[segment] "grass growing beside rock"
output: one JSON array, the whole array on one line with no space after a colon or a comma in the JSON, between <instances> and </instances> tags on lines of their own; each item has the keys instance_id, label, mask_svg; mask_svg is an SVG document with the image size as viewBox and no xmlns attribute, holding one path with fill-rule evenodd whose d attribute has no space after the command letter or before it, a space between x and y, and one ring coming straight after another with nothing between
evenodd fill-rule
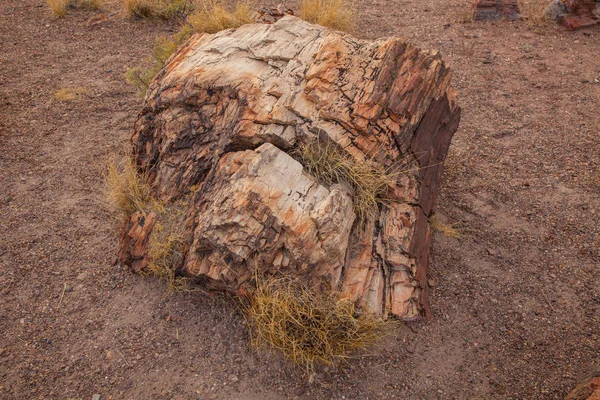
<instances>
[{"instance_id":1,"label":"grass growing beside rock","mask_svg":"<svg viewBox=\"0 0 600 400\"><path fill-rule=\"evenodd\" d=\"M252 343L257 348L266 347L280 351L285 357L310 372L319 364L335 365L349 358L354 351L367 349L390 334L393 323L385 321L372 314L358 310L352 302L337 295L316 295L306 287L288 279L271 279L258 283L256 290L249 298L245 311L251 329Z\"/></svg>"},{"instance_id":2,"label":"grass growing beside rock","mask_svg":"<svg viewBox=\"0 0 600 400\"><path fill-rule=\"evenodd\" d=\"M188 23L192 26L195 32L215 33L227 29L236 28L246 24L254 22L253 15L254 11L249 3L244 1L236 2L233 7L229 7L226 1L222 0L202 0L198 6L196 11L189 15L187 19Z\"/></svg>"},{"instance_id":3,"label":"grass growing beside rock","mask_svg":"<svg viewBox=\"0 0 600 400\"><path fill-rule=\"evenodd\" d=\"M167 207L152 195L151 188L148 182L147 175L139 171L135 163L129 155L123 162L117 163L114 159L110 160L104 173L105 187L105 197L112 209L122 215L127 216L135 212L149 213L153 212L159 215L161 223L156 223L152 231L148 244L148 266L142 273L149 276L153 276L167 283L168 292L189 290L189 280L184 277L176 276L175 269L183 259L185 244L183 238L177 230L183 216L185 200Z\"/></svg>"},{"instance_id":4,"label":"grass growing beside rock","mask_svg":"<svg viewBox=\"0 0 600 400\"><path fill-rule=\"evenodd\" d=\"M183 18L194 9L194 3L190 0L123 0L123 4L126 14L130 18L147 18L170 19L178 17Z\"/></svg>"},{"instance_id":5,"label":"grass growing beside rock","mask_svg":"<svg viewBox=\"0 0 600 400\"><path fill-rule=\"evenodd\" d=\"M131 157L127 156L123 162L117 162L114 158L110 160L104 174L105 189L104 190L105 197L112 209L120 213L127 215L137 211L143 211L148 212L155 209L159 210L163 209L162 204L152 196L150 186L147 182L147 176L144 172L139 172L135 163Z\"/></svg>"},{"instance_id":6,"label":"grass growing beside rock","mask_svg":"<svg viewBox=\"0 0 600 400\"><path fill-rule=\"evenodd\" d=\"M385 202L389 187L396 182L399 172L395 171L387 171L374 165L370 160L360 161L350 156L336 145L329 143L323 143L318 140L312 140L300 146L295 153L309 174L315 177L320 182L328 186L335 183L344 182L348 183L354 191L353 200L354 209L359 221L364 221L376 214L378 204Z\"/></svg>"},{"instance_id":7,"label":"grass growing beside rock","mask_svg":"<svg viewBox=\"0 0 600 400\"><path fill-rule=\"evenodd\" d=\"M312 23L317 24L334 29L348 32L352 30L354 26L354 22L355 14L351 4L346 0L299 0L300 12L300 17L305 20Z\"/></svg>"},{"instance_id":8,"label":"grass growing beside rock","mask_svg":"<svg viewBox=\"0 0 600 400\"><path fill-rule=\"evenodd\" d=\"M195 11L186 16L186 20L179 31L170 37L157 37L149 62L150 66L146 68L140 67L129 68L126 74L126 81L137 89L141 96L145 96L151 82L164 66L166 62L177 49L182 44L195 32L215 33L226 29L235 28L253 22L253 10L248 2L238 2L230 8L224 0L203 0L193 6Z\"/></svg>"}]
</instances>

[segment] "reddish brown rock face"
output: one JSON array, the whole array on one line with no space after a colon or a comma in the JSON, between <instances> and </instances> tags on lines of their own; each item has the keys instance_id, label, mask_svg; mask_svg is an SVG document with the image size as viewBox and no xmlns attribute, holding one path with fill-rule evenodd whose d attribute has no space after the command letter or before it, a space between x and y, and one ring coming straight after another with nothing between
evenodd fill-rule
<instances>
[{"instance_id":1,"label":"reddish brown rock face","mask_svg":"<svg viewBox=\"0 0 600 400\"><path fill-rule=\"evenodd\" d=\"M212 35L196 35L174 55L152 84L132 137L133 151L140 168L148 172L155 194L167 203L188 197L185 228L186 254L178 272L202 281L207 287L235 292L248 288L254 275L283 274L295 276L318 291L340 291L374 312L412 319L427 310L427 270L430 235L428 219L433 212L442 166L461 115L450 83L450 73L436 52L426 52L398 39L362 40L287 16L271 25L254 24ZM384 169L401 163L408 168L389 188L386 201L369 220L358 223L353 207L353 193L344 182L328 186L319 182L291 155L299 145L317 139L341 149L350 159ZM125 241L119 252L125 262L134 258L129 250L136 245Z\"/></svg>"},{"instance_id":2,"label":"reddish brown rock face","mask_svg":"<svg viewBox=\"0 0 600 400\"><path fill-rule=\"evenodd\" d=\"M516 20L520 19L520 12L517 0L478 0L475 6L474 21L496 20L503 19Z\"/></svg>"}]
</instances>

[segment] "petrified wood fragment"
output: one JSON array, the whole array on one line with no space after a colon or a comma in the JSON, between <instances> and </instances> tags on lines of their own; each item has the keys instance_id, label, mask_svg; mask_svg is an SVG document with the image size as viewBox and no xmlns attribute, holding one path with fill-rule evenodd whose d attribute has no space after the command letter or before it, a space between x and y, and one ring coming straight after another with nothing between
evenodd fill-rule
<instances>
[{"instance_id":1,"label":"petrified wood fragment","mask_svg":"<svg viewBox=\"0 0 600 400\"><path fill-rule=\"evenodd\" d=\"M151 85L132 137L133 153L140 169L147 171L155 194L166 203L189 198L183 230L187 242L185 256L177 271L204 283L207 287L235 292L248 289L254 276L289 273L318 291L340 291L371 311L411 319L428 310L427 273L430 232L427 220L433 211L443 163L461 114L450 81L450 72L437 52L426 52L397 38L366 41L305 22L290 15L272 24L253 24L211 35L194 35L170 60ZM353 208L353 192L344 181L329 186L312 177L293 154L299 145L315 140L338 147L353 161L372 164L374 168L389 169L401 162L406 169L390 186L385 201L367 221L358 221ZM124 263L133 258L128 249L137 248L129 242L119 250Z\"/></svg>"}]
</instances>

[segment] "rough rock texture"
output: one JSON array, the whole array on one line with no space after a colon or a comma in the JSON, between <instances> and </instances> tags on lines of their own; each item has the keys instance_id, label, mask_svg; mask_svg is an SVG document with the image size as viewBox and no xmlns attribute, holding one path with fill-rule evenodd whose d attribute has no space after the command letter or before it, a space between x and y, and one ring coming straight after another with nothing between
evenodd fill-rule
<instances>
[{"instance_id":1,"label":"rough rock texture","mask_svg":"<svg viewBox=\"0 0 600 400\"><path fill-rule=\"evenodd\" d=\"M427 293L427 271L430 236L428 218L433 212L443 162L459 122L460 111L450 84L450 73L437 52L425 52L399 39L361 40L286 16L273 24L253 24L215 34L194 35L172 58L150 87L132 139L133 153L141 169L147 170L156 195L166 202L189 199L184 230L188 242L185 257L177 272L196 278L209 287L235 292L247 289L256 274L292 274L319 291L339 290L372 311L411 319L428 310ZM381 168L391 168L400 162L408 168L389 189L386 201L369 221L356 222L350 187L343 182L327 187L316 181L292 155L299 144L316 139L342 148L349 158ZM131 235L119 251L122 262L140 258ZM128 220L123 232L142 231L131 228L132 220Z\"/></svg>"},{"instance_id":2,"label":"rough rock texture","mask_svg":"<svg viewBox=\"0 0 600 400\"><path fill-rule=\"evenodd\" d=\"M477 0L475 6L474 19L475 21L496 20L503 19L516 20L520 19L520 11L517 0Z\"/></svg>"},{"instance_id":3,"label":"rough rock texture","mask_svg":"<svg viewBox=\"0 0 600 400\"><path fill-rule=\"evenodd\" d=\"M600 400L600 372L597 372L591 377L586 380L575 388L564 400Z\"/></svg>"},{"instance_id":4,"label":"rough rock texture","mask_svg":"<svg viewBox=\"0 0 600 400\"><path fill-rule=\"evenodd\" d=\"M547 14L551 17L553 17L567 30L575 30L594 26L599 24L600 5L598 1L594 0L556 0L551 3L547 10Z\"/></svg>"}]
</instances>

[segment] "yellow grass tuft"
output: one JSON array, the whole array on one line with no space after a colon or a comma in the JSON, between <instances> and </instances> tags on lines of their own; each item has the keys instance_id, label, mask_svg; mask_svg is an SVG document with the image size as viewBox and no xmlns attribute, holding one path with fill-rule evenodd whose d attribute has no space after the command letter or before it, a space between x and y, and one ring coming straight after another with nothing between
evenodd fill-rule
<instances>
[{"instance_id":1,"label":"yellow grass tuft","mask_svg":"<svg viewBox=\"0 0 600 400\"><path fill-rule=\"evenodd\" d=\"M240 27L242 25L254 22L252 8L249 3L242 1L236 3L232 10L229 8L225 0L201 0L198 10L188 16L187 21L193 27L194 31L198 32L215 33L227 29Z\"/></svg>"},{"instance_id":2,"label":"yellow grass tuft","mask_svg":"<svg viewBox=\"0 0 600 400\"><path fill-rule=\"evenodd\" d=\"M157 223L154 227L148 243L148 255L149 263L147 269L143 272L148 275L154 276L167 283L167 289L169 293L189 290L189 279L184 277L176 276L175 268L183 261L185 245L182 234L166 231L161 224Z\"/></svg>"},{"instance_id":3,"label":"yellow grass tuft","mask_svg":"<svg viewBox=\"0 0 600 400\"><path fill-rule=\"evenodd\" d=\"M300 146L295 153L309 174L313 176L321 183L328 186L335 183L345 182L351 186L354 191L353 202L354 209L359 221L366 221L376 214L378 204L385 202L389 187L393 185L398 179L399 171L387 171L377 167L369 160L362 161L356 160L343 151L336 145L329 143L323 143L318 140L312 140Z\"/></svg>"},{"instance_id":4,"label":"yellow grass tuft","mask_svg":"<svg viewBox=\"0 0 600 400\"><path fill-rule=\"evenodd\" d=\"M131 157L127 157L124 162L118 163L113 159L109 161L108 165L104 173L105 187L105 196L111 206L116 210L126 214L130 214L137 211L149 211L155 209L162 209L162 205L152 196L150 185L148 184L146 174L138 172L137 166Z\"/></svg>"},{"instance_id":5,"label":"yellow grass tuft","mask_svg":"<svg viewBox=\"0 0 600 400\"><path fill-rule=\"evenodd\" d=\"M53 96L56 100L61 101L67 102L79 100L82 96L88 93L88 89L81 87L73 87L71 88L65 88L58 90L54 92Z\"/></svg>"},{"instance_id":6,"label":"yellow grass tuft","mask_svg":"<svg viewBox=\"0 0 600 400\"><path fill-rule=\"evenodd\" d=\"M127 15L130 18L148 18L171 19L177 17L183 18L193 10L194 6L192 0L123 0L123 4Z\"/></svg>"},{"instance_id":7,"label":"yellow grass tuft","mask_svg":"<svg viewBox=\"0 0 600 400\"><path fill-rule=\"evenodd\" d=\"M339 30L344 31L352 31L354 24L354 20L355 14L350 3L346 0L299 0L300 10L300 17L306 21Z\"/></svg>"},{"instance_id":8,"label":"yellow grass tuft","mask_svg":"<svg viewBox=\"0 0 600 400\"><path fill-rule=\"evenodd\" d=\"M528 25L532 27L540 27L548 23L549 19L547 13L547 9L549 4L549 0L529 0L527 1L521 1L520 8L522 14L524 19L527 20Z\"/></svg>"},{"instance_id":9,"label":"yellow grass tuft","mask_svg":"<svg viewBox=\"0 0 600 400\"><path fill-rule=\"evenodd\" d=\"M60 17L65 16L69 9L73 8L87 10L96 10L101 8L103 4L103 0L46 0L46 2L55 16Z\"/></svg>"},{"instance_id":10,"label":"yellow grass tuft","mask_svg":"<svg viewBox=\"0 0 600 400\"><path fill-rule=\"evenodd\" d=\"M433 229L438 231L442 233L447 237L458 238L462 237L462 233L457 229L455 227L456 224L451 225L443 224L437 216L438 215L433 215L430 219L430 225Z\"/></svg>"},{"instance_id":11,"label":"yellow grass tuft","mask_svg":"<svg viewBox=\"0 0 600 400\"><path fill-rule=\"evenodd\" d=\"M310 371L318 364L335 365L349 358L354 351L365 350L391 333L392 323L384 321L372 314L358 310L352 302L337 295L315 295L306 287L285 279L270 279L264 282L259 282L255 292L249 296L245 311L251 330L252 344L258 348L265 346L281 351L286 358Z\"/></svg>"}]
</instances>

